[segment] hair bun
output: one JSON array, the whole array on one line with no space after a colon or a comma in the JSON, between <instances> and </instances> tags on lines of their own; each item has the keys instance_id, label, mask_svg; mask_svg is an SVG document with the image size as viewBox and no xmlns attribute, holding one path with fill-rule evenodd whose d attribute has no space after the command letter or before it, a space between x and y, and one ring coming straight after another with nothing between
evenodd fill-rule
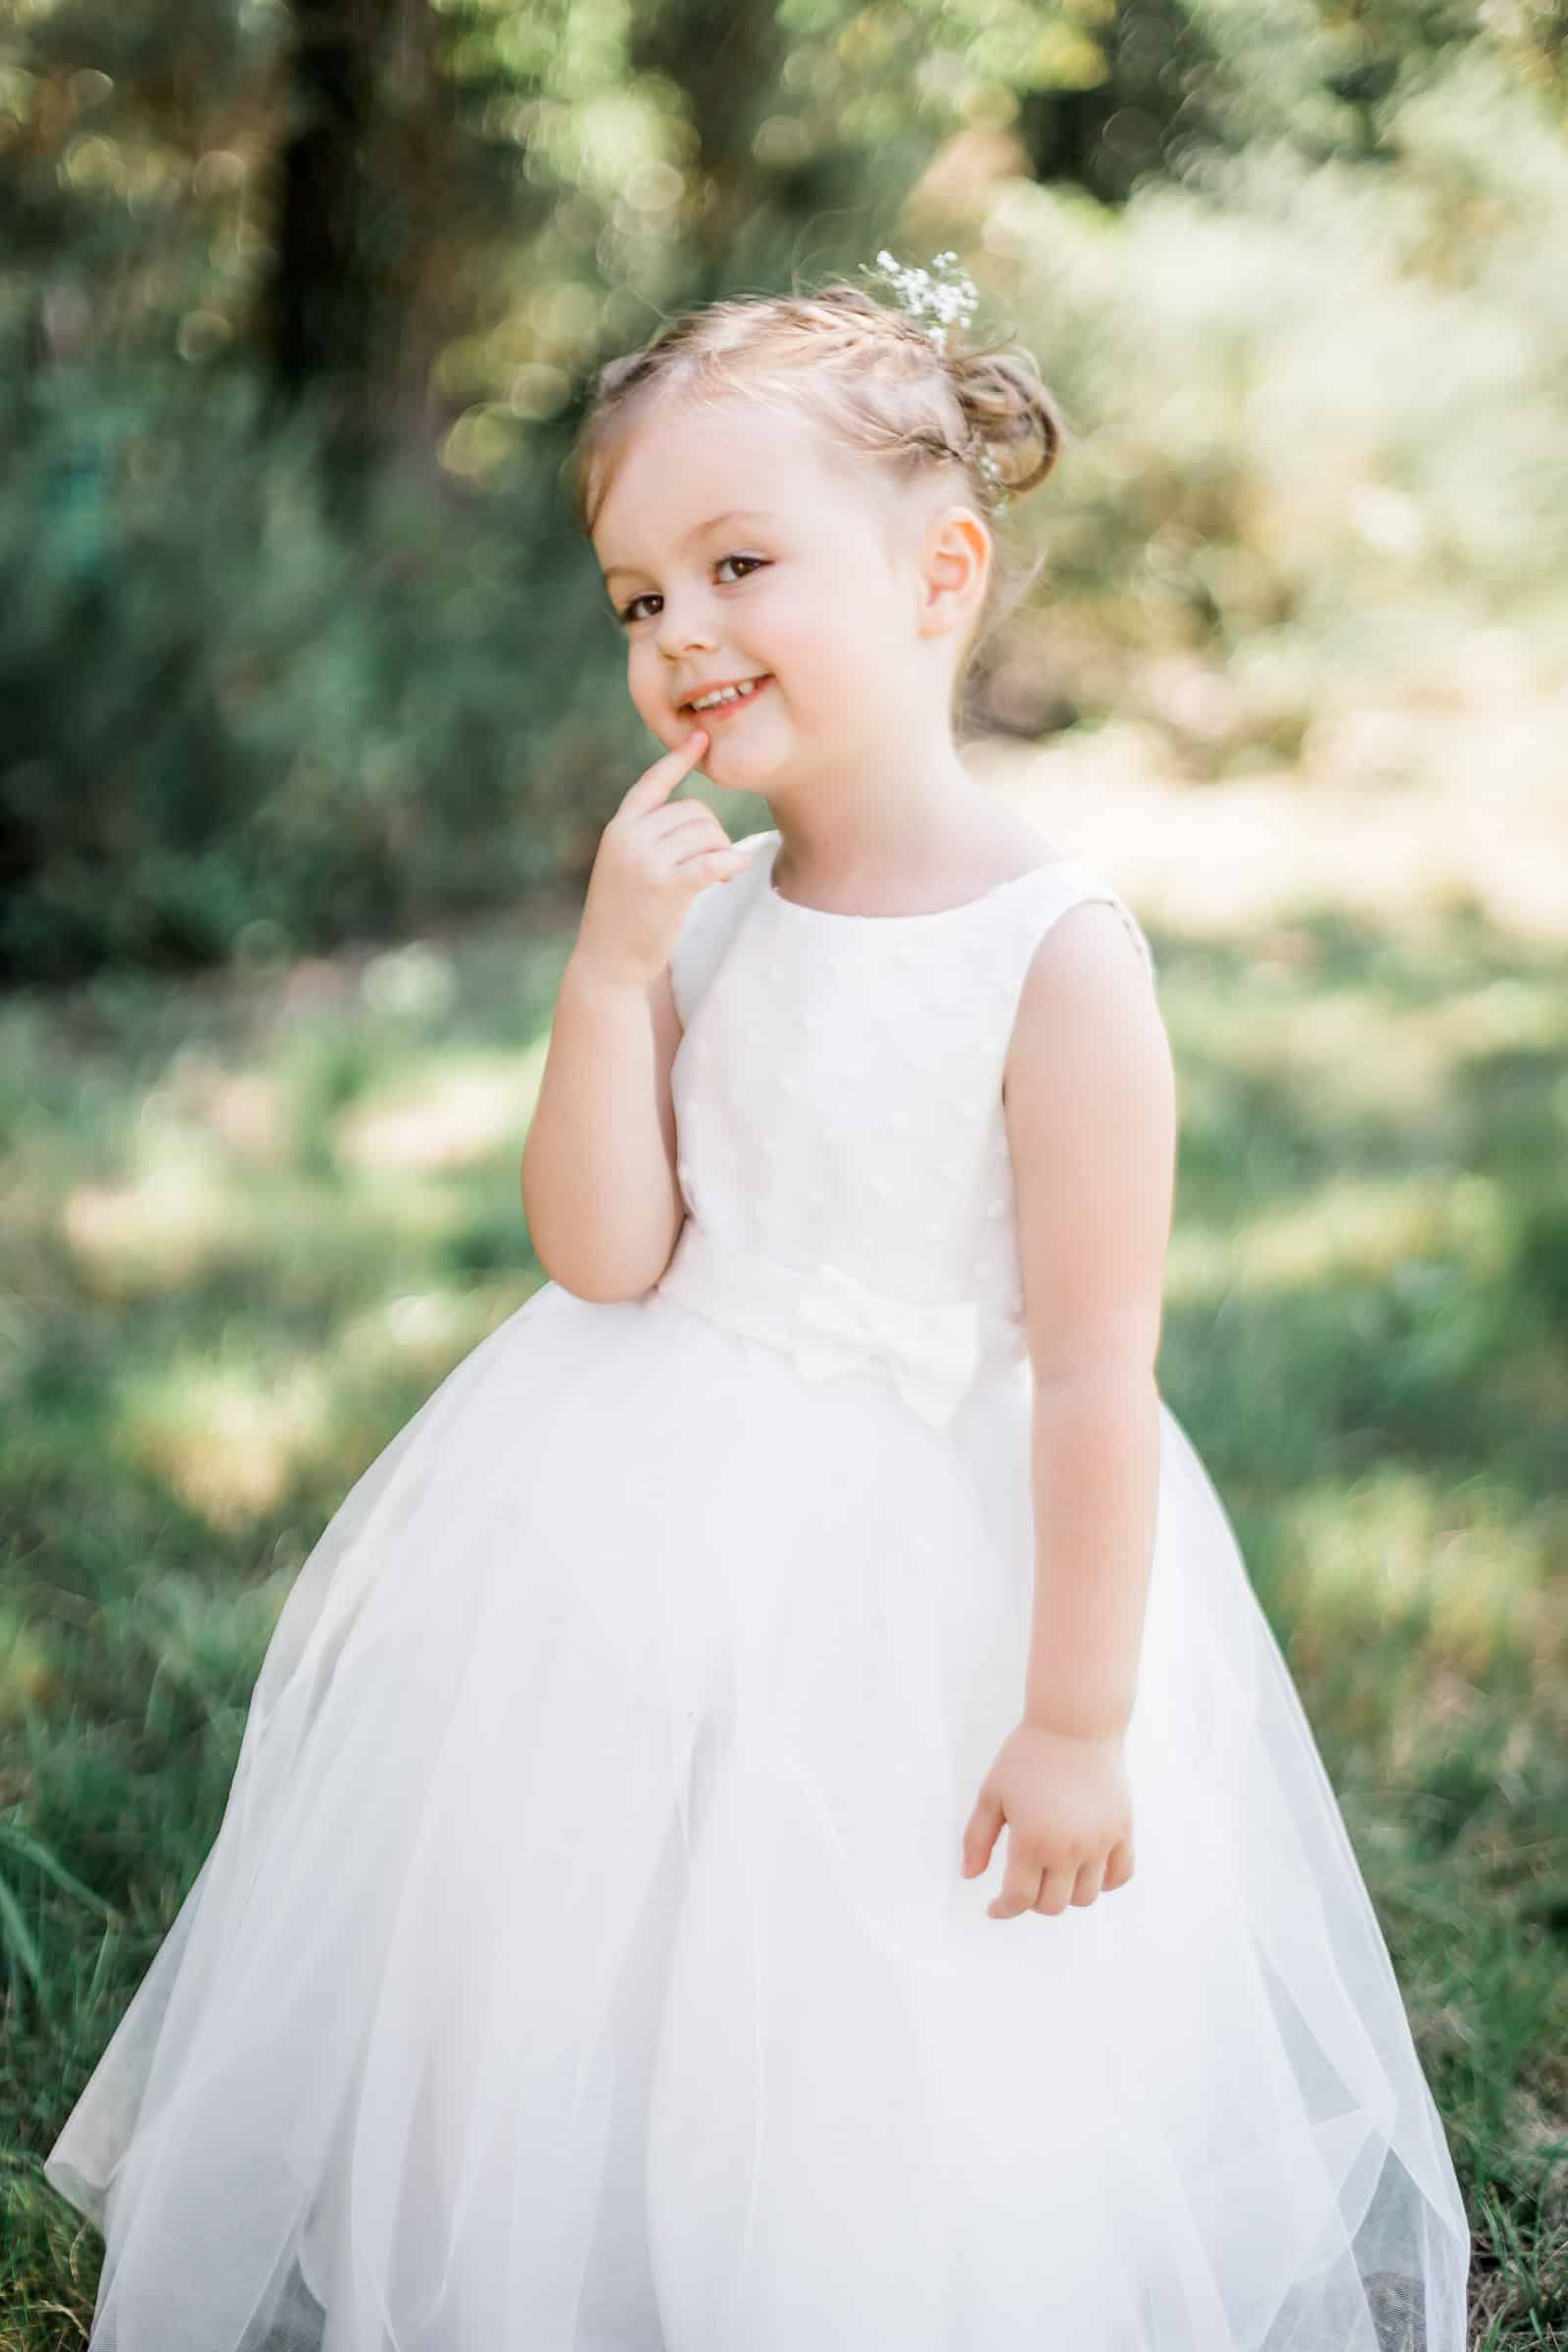
<instances>
[{"instance_id":1,"label":"hair bun","mask_svg":"<svg viewBox=\"0 0 1568 2352\"><path fill-rule=\"evenodd\" d=\"M1039 486L1053 470L1064 442L1064 423L1057 404L1041 377L1032 354L1021 345L1004 344L972 349L947 349L944 360L982 469L1003 498L1021 494Z\"/></svg>"}]
</instances>

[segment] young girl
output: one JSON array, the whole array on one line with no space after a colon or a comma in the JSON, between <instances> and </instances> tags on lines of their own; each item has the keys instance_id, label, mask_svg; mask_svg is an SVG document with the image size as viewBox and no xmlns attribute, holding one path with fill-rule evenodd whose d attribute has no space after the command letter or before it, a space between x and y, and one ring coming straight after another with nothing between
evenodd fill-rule
<instances>
[{"instance_id":1,"label":"young girl","mask_svg":"<svg viewBox=\"0 0 1568 2352\"><path fill-rule=\"evenodd\" d=\"M1173 1079L1144 934L1116 892L975 788L953 745L954 694L995 603L998 507L1052 469L1061 428L1027 353L964 348L948 287L913 272L892 305L857 285L707 307L602 372L576 453L581 513L626 643L632 703L664 747L606 826L561 997L522 1176L529 1229L551 1281L456 1368L352 1489L292 1589L262 1668L220 1834L47 2163L48 2179L106 2232L93 2352L1463 2352L1469 2240L1459 2189L1379 1928L1300 1705L1202 1466L1157 1392L1154 1368L1174 1159ZM737 844L678 784L700 764L719 790L764 794L780 822Z\"/></svg>"}]
</instances>

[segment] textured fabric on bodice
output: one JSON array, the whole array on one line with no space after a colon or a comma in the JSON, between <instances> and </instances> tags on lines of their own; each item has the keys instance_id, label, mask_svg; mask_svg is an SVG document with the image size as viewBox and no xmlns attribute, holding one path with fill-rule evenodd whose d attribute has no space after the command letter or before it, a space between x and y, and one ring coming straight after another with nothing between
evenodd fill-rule
<instances>
[{"instance_id":1,"label":"textured fabric on bodice","mask_svg":"<svg viewBox=\"0 0 1568 2352\"><path fill-rule=\"evenodd\" d=\"M1054 860L955 907L905 916L863 916L808 908L780 896L770 878L782 835L763 832L745 871L694 900L670 959L671 985L684 1029L671 1071L680 1183L690 1216L661 1289L680 1296L683 1260L704 1254L704 1298L691 1280L688 1299L710 1311L721 1286L736 1294L751 1262L814 1280L822 1325L882 1325L893 1354L954 1361L959 1324L901 1310L960 1308L975 1321L980 1355L1018 1356L1025 1345L1013 1181L1002 1099L1004 1066L1020 993L1036 947L1056 916L1083 900L1105 900L1121 912L1153 980L1153 958L1132 912L1103 880L1076 860ZM931 1418L944 1419L939 1381Z\"/></svg>"}]
</instances>

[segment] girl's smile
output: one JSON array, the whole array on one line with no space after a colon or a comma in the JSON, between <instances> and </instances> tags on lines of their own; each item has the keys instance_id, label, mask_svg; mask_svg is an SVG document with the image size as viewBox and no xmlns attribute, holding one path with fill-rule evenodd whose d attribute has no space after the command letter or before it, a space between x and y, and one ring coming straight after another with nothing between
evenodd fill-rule
<instances>
[{"instance_id":1,"label":"girl's smile","mask_svg":"<svg viewBox=\"0 0 1568 2352\"><path fill-rule=\"evenodd\" d=\"M688 704L680 706L682 714L705 728L731 720L750 704L756 701L773 681L771 673L761 673L750 688L734 697L699 710Z\"/></svg>"}]
</instances>

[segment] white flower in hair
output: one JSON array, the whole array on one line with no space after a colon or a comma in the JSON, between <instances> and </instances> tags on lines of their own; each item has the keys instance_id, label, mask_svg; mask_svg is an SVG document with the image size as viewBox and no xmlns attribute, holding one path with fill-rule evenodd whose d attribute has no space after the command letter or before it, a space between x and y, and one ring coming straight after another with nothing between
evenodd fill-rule
<instances>
[{"instance_id":1,"label":"white flower in hair","mask_svg":"<svg viewBox=\"0 0 1568 2352\"><path fill-rule=\"evenodd\" d=\"M900 265L892 252L884 248L877 254L875 264L860 264L860 271L890 287L899 308L919 324L945 356L948 349L948 330L955 323L967 326L979 303L979 289L953 248L933 256L931 268ZM1003 478L996 456L989 447L982 447L977 461L982 474L995 488L994 504L999 511L1007 505L1009 493L997 487Z\"/></svg>"},{"instance_id":2,"label":"white flower in hair","mask_svg":"<svg viewBox=\"0 0 1568 2352\"><path fill-rule=\"evenodd\" d=\"M949 326L956 321L967 324L979 301L978 288L953 249L934 256L931 269L900 265L891 251L881 249L874 265L860 265L862 273L879 278L893 289L900 307L918 323L945 352Z\"/></svg>"}]
</instances>

